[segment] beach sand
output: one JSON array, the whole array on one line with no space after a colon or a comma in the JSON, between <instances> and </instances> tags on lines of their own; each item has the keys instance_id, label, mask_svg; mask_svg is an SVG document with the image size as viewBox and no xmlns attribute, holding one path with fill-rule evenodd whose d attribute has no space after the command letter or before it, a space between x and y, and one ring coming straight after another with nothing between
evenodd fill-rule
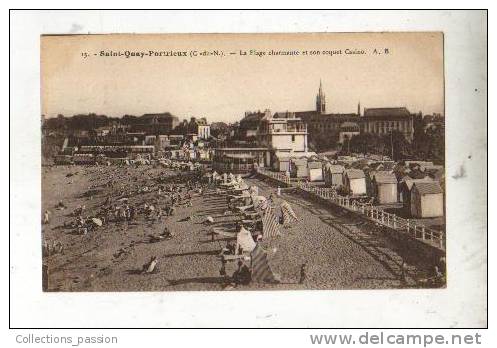
<instances>
[{"instance_id":1,"label":"beach sand","mask_svg":"<svg viewBox=\"0 0 497 348\"><path fill-rule=\"evenodd\" d=\"M146 185L157 188L157 178L175 175L171 170L149 166L133 167L104 167L60 166L42 168L42 208L51 212L49 224L42 225L42 240L60 242L64 247L63 253L46 256L42 260L48 267L48 291L159 291L182 290L226 290L226 279L219 274L221 264L218 254L230 238L218 234L212 241L211 230L213 226L228 229L234 229L234 222L240 217L227 211L226 197L213 190L207 190L204 195L192 197L192 207L178 207L174 215L152 224L148 223L142 215L138 217L135 225L110 222L85 235L75 234L73 228L64 228L64 223L75 219L69 214L80 205L87 206L84 215L94 216L107 196L112 195L117 199L117 190ZM371 225L352 214L313 202L292 191L284 191L282 197L291 204L300 221L282 229L282 235L262 241L262 245L267 252L270 266L282 282L278 284L253 283L235 288L237 290L330 289L370 289L394 288L415 286L415 276L426 272L428 266L419 260L409 260L407 283L401 280L401 265L405 255L400 256L394 245ZM260 178L248 178L246 183L259 186L259 195L276 194L276 188ZM175 236L171 239L150 244L148 235L159 235L167 226ZM153 255L158 258L157 270L150 274L142 274L142 267ZM156 191L130 197L130 203L148 202L158 195ZM236 262L229 262L225 268L230 276L236 270ZM300 269L305 262L305 281L299 285ZM214 224L208 227L202 223L208 215L214 219ZM61 200L68 208L59 211L54 207ZM111 180L116 180L118 189L105 186ZM91 189L96 191L90 197L83 194ZM190 221L180 221L192 216Z\"/></svg>"}]
</instances>

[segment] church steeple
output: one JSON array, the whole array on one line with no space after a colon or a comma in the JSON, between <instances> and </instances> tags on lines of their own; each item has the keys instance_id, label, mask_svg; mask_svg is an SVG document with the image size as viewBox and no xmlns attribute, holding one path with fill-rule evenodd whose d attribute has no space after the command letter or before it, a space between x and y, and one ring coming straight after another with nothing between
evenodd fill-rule
<instances>
[{"instance_id":1,"label":"church steeple","mask_svg":"<svg viewBox=\"0 0 497 348\"><path fill-rule=\"evenodd\" d=\"M361 105L359 100L358 104L358 108L357 112L358 116L361 116Z\"/></svg>"},{"instance_id":2,"label":"church steeple","mask_svg":"<svg viewBox=\"0 0 497 348\"><path fill-rule=\"evenodd\" d=\"M316 98L316 111L321 114L324 114L326 111L326 105L325 94L323 93L322 86L322 81L320 80L319 90L317 95Z\"/></svg>"}]
</instances>

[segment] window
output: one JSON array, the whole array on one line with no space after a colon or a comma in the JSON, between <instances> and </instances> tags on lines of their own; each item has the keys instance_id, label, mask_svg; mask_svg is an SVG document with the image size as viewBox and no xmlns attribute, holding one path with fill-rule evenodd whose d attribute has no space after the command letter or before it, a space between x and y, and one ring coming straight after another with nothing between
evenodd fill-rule
<instances>
[{"instance_id":1,"label":"window","mask_svg":"<svg viewBox=\"0 0 497 348\"><path fill-rule=\"evenodd\" d=\"M295 142L295 135L293 135L291 136L292 142Z\"/></svg>"}]
</instances>

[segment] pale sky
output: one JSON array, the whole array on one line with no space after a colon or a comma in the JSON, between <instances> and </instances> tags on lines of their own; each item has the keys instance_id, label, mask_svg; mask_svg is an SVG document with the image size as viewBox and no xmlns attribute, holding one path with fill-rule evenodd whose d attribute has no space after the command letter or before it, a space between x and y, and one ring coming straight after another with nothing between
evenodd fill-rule
<instances>
[{"instance_id":1,"label":"pale sky","mask_svg":"<svg viewBox=\"0 0 497 348\"><path fill-rule=\"evenodd\" d=\"M161 35L108 35L46 36L41 38L42 100L42 113L49 117L91 112L119 117L125 114L141 115L145 113L170 112L180 118L205 117L211 122L219 121L232 122L242 119L245 111L263 110L269 107L273 112L315 110L315 98L321 78L327 102L327 113L339 113L356 112L359 100L362 107L384 107L405 106L412 112L421 111L425 114L444 113L443 68L443 37L441 33L378 33L348 34L231 34ZM224 51L225 56L123 58L97 56L102 51L166 51L215 50ZM249 56L250 49L262 51L275 50L320 51L320 56ZM365 55L345 54L345 49L365 50ZM342 50L342 55L324 55L323 51ZM246 50L246 56L228 54ZM86 59L81 56L85 51L91 55ZM374 48L383 54L373 55ZM384 54L385 47L390 54Z\"/></svg>"}]
</instances>

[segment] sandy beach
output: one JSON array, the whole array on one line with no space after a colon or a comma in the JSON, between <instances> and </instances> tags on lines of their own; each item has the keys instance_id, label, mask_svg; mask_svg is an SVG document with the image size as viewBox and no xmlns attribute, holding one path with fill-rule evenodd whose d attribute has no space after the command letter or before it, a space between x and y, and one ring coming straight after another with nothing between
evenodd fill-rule
<instances>
[{"instance_id":1,"label":"sandy beach","mask_svg":"<svg viewBox=\"0 0 497 348\"><path fill-rule=\"evenodd\" d=\"M132 187L149 186L152 191L129 196L129 203L139 205L157 198L158 180L179 174L171 170L149 166L133 167L107 167L60 166L43 168L43 210L50 210L50 223L42 225L44 242L60 242L63 246L63 252L44 257L43 261L48 267L48 291L158 291L181 290L216 290L233 289L226 286L226 279L220 275L221 262L218 256L227 241L236 239L220 235L211 236L212 226L235 231L235 221L241 217L227 210L226 197L211 189L192 197L190 206L177 207L174 215L165 217L153 223L138 215L134 223L120 222L109 222L84 235L75 233L75 229L67 226L68 222L74 220L70 213L79 206L86 205L85 216L95 216L106 198L116 193L116 184L124 193ZM238 286L236 290L265 289L359 289L416 287L416 278L427 275L429 265L396 252L396 246L372 225L349 213L313 202L294 191L284 191L281 196L291 204L300 221L282 229L282 235L264 240L261 244L268 253L269 263L273 271L282 280L280 284L254 283ZM276 194L276 188L268 182L255 177L246 179L247 184L259 186L259 193L267 197L271 193ZM150 274L142 274L142 266L153 256L157 257L157 270ZM150 236L159 236L166 226L174 234L173 239L150 242ZM228 262L226 269L228 276L236 270L236 262ZM305 281L299 285L300 269L305 262ZM407 277L403 282L401 266L403 259L406 264ZM202 223L210 215L215 221L209 227ZM61 200L66 209L59 210L54 208ZM109 181L116 181L112 189L108 187Z\"/></svg>"}]
</instances>

